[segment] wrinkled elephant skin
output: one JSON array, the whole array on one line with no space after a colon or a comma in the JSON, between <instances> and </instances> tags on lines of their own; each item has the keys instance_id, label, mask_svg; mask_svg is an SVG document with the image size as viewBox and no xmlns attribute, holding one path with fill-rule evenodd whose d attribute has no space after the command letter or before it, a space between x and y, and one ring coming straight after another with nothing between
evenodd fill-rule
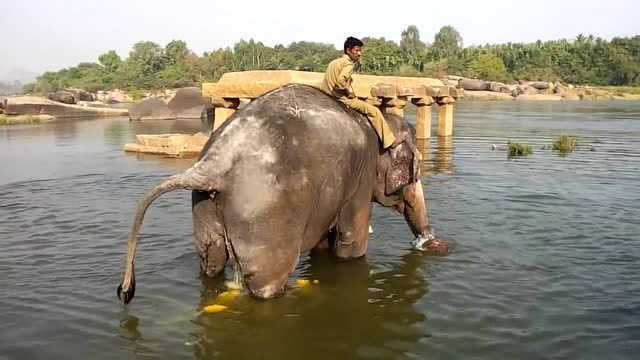
<instances>
[{"instance_id":1,"label":"wrinkled elephant skin","mask_svg":"<svg viewBox=\"0 0 640 360\"><path fill-rule=\"evenodd\" d=\"M311 250L328 249L338 257L351 258L363 256L367 250L371 201L393 208L404 215L415 237L430 235L422 186L414 165L415 148L409 128L403 119L394 115L387 115L387 121L394 132L407 138L391 155L381 150L376 134L364 116L347 108L318 89L302 85L288 85L261 96L237 112L212 134L195 164L183 173L172 176L149 191L139 203L129 239L125 273L118 294L125 303L130 301L135 290L134 261L137 238L147 207L161 194L178 189L189 189L193 191L194 242L200 258L201 271L210 277L223 271L226 261L232 261L240 271L245 285L251 294L258 298L271 298L283 292L289 276L299 261L300 255ZM443 248L432 243L433 248Z\"/></svg>"}]
</instances>

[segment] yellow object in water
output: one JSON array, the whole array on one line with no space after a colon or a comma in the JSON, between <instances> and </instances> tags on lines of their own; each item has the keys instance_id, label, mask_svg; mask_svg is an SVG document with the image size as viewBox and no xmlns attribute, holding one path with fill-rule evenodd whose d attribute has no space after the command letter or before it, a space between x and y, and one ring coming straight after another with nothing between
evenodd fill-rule
<instances>
[{"instance_id":1,"label":"yellow object in water","mask_svg":"<svg viewBox=\"0 0 640 360\"><path fill-rule=\"evenodd\" d=\"M227 306L216 304L212 304L214 305L210 305L203 308L203 312L211 313L215 313L223 311L227 309Z\"/></svg>"},{"instance_id":2,"label":"yellow object in water","mask_svg":"<svg viewBox=\"0 0 640 360\"><path fill-rule=\"evenodd\" d=\"M218 295L218 299L225 300L232 300L239 296L240 295L240 291L238 290L231 290L229 291L225 291L221 293Z\"/></svg>"},{"instance_id":3,"label":"yellow object in water","mask_svg":"<svg viewBox=\"0 0 640 360\"><path fill-rule=\"evenodd\" d=\"M297 279L296 282L297 285L302 287L307 286L310 284L310 281L306 279Z\"/></svg>"},{"instance_id":4,"label":"yellow object in water","mask_svg":"<svg viewBox=\"0 0 640 360\"><path fill-rule=\"evenodd\" d=\"M232 290L238 290L242 289L242 284L234 281L227 281L225 284L227 287L228 288Z\"/></svg>"}]
</instances>

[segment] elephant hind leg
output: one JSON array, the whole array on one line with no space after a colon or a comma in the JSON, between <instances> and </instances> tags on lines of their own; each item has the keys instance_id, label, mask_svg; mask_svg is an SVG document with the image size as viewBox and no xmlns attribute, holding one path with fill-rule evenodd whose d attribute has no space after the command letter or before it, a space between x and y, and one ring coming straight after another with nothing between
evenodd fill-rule
<instances>
[{"instance_id":1,"label":"elephant hind leg","mask_svg":"<svg viewBox=\"0 0 640 360\"><path fill-rule=\"evenodd\" d=\"M228 256L225 245L224 238L224 228L222 223L219 218L215 200L210 198L209 192L193 191L192 196L193 227L194 233L194 243L200 259L200 269L202 273L208 276L215 276L223 271Z\"/></svg>"},{"instance_id":2,"label":"elephant hind leg","mask_svg":"<svg viewBox=\"0 0 640 360\"><path fill-rule=\"evenodd\" d=\"M238 262L245 286L252 296L261 299L269 299L283 294L290 274L294 271L299 260L300 248L304 227L291 224L291 219L295 219L295 215L287 213L266 218L270 215L249 221L236 221L231 225L227 223L227 228L230 246L233 253L234 260Z\"/></svg>"},{"instance_id":3,"label":"elephant hind leg","mask_svg":"<svg viewBox=\"0 0 640 360\"><path fill-rule=\"evenodd\" d=\"M311 249L312 253L321 252L329 250L329 249L333 249L336 241L337 233L336 227L334 226L327 232L326 236L323 236L321 240Z\"/></svg>"}]
</instances>

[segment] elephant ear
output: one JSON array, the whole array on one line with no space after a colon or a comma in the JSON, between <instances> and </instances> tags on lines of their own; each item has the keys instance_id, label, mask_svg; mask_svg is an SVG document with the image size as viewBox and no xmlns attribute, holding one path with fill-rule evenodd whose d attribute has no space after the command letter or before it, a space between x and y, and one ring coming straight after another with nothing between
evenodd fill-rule
<instances>
[{"instance_id":1,"label":"elephant ear","mask_svg":"<svg viewBox=\"0 0 640 360\"><path fill-rule=\"evenodd\" d=\"M406 141L393 148L387 149L390 159L390 165L386 173L385 186L385 193L388 195L393 194L405 186L414 182L417 175L414 163L414 153L409 145Z\"/></svg>"}]
</instances>

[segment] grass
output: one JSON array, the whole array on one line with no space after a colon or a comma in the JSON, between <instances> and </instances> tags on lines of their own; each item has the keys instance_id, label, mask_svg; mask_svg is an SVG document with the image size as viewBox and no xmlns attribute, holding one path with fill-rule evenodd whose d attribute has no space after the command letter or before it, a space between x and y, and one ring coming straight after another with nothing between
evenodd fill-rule
<instances>
[{"instance_id":1,"label":"grass","mask_svg":"<svg viewBox=\"0 0 640 360\"><path fill-rule=\"evenodd\" d=\"M562 135L554 139L552 145L552 149L564 153L569 153L574 151L577 145L576 137L566 135Z\"/></svg>"},{"instance_id":2,"label":"grass","mask_svg":"<svg viewBox=\"0 0 640 360\"><path fill-rule=\"evenodd\" d=\"M144 98L145 96L145 91L143 90L137 89L133 89L128 91L128 95L130 96L132 100L137 101L138 101Z\"/></svg>"},{"instance_id":3,"label":"grass","mask_svg":"<svg viewBox=\"0 0 640 360\"><path fill-rule=\"evenodd\" d=\"M50 120L53 118L50 116L40 116L28 115L8 116L0 113L0 125L26 124L39 124Z\"/></svg>"},{"instance_id":4,"label":"grass","mask_svg":"<svg viewBox=\"0 0 640 360\"><path fill-rule=\"evenodd\" d=\"M508 142L508 155L509 157L518 156L524 156L531 155L533 152L532 147L528 145L514 142Z\"/></svg>"},{"instance_id":5,"label":"grass","mask_svg":"<svg viewBox=\"0 0 640 360\"><path fill-rule=\"evenodd\" d=\"M624 94L640 95L640 86L599 86L594 88L605 90L619 96L626 95Z\"/></svg>"}]
</instances>

